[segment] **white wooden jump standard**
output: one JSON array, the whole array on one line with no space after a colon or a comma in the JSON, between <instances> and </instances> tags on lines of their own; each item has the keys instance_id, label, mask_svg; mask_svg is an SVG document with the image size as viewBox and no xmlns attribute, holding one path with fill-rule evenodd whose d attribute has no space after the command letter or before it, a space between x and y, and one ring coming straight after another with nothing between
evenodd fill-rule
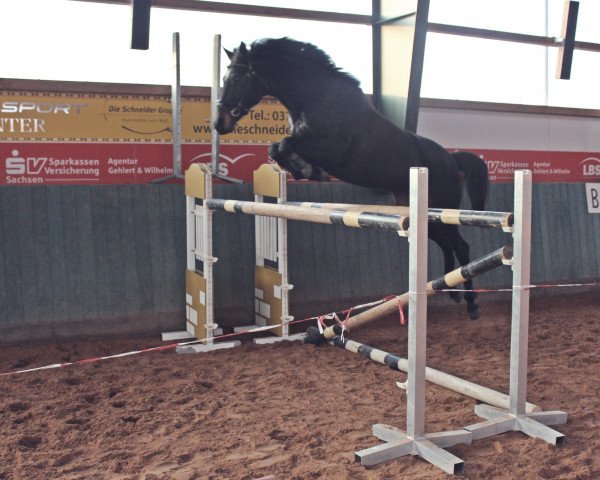
<instances>
[{"instance_id":1,"label":"white wooden jump standard","mask_svg":"<svg viewBox=\"0 0 600 480\"><path fill-rule=\"evenodd\" d=\"M213 233L212 210L208 208L206 200L212 197L212 175L205 164L193 164L185 174L187 250L186 281L186 329L192 336L205 342L204 344L196 344L177 347L176 352L181 353L194 353L239 346L239 341L213 343L218 326L214 321L214 297L213 264L218 260L213 255Z\"/></svg>"},{"instance_id":2,"label":"white wooden jump standard","mask_svg":"<svg viewBox=\"0 0 600 480\"><path fill-rule=\"evenodd\" d=\"M547 426L567 423L567 413L560 411L534 412L528 413L526 409L527 364L530 282L531 220L532 179L530 170L515 171L514 211L515 215L513 230L513 279L509 393L509 410L506 410L484 404L476 405L475 413L487 420L464 428L472 433L474 440L510 431L520 431L530 436L542 439L553 445L564 445L565 436Z\"/></svg>"},{"instance_id":3,"label":"white wooden jump standard","mask_svg":"<svg viewBox=\"0 0 600 480\"><path fill-rule=\"evenodd\" d=\"M462 472L464 461L443 449L459 443L471 443L471 433L464 430L425 434L425 387L427 300L427 279L428 205L428 171L424 168L410 168L410 216L412 220L409 229L409 302L408 347L407 412L407 427L405 432L393 426L378 424L373 425L373 435L387 443L356 452L356 459L364 465L373 465L406 455L418 455L448 473L454 474Z\"/></svg>"},{"instance_id":4,"label":"white wooden jump standard","mask_svg":"<svg viewBox=\"0 0 600 480\"><path fill-rule=\"evenodd\" d=\"M271 331L277 336L255 338L254 342L258 344L272 343L284 340L292 341L304 338L304 333L289 335L289 322L294 319L289 313L289 291L294 287L289 283L288 268L288 251L287 220L281 217L277 218L255 215L255 324L241 327L235 327L235 331L253 330L256 326L281 325ZM279 206L287 200L287 175L285 171L273 164L264 164L255 171L253 175L254 198L256 203L263 204L266 198L274 199Z\"/></svg>"}]
</instances>

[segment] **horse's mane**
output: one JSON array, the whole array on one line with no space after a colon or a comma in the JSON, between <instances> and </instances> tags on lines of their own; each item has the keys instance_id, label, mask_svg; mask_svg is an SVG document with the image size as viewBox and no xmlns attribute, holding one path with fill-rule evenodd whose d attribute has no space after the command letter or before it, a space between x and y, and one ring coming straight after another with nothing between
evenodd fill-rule
<instances>
[{"instance_id":1,"label":"horse's mane","mask_svg":"<svg viewBox=\"0 0 600 480\"><path fill-rule=\"evenodd\" d=\"M250 58L257 56L266 57L287 57L296 58L307 61L322 68L336 74L337 77L343 80L348 81L358 87L360 83L355 77L348 73L341 70L324 51L312 44L284 37L277 39L268 38L256 40L250 45Z\"/></svg>"}]
</instances>

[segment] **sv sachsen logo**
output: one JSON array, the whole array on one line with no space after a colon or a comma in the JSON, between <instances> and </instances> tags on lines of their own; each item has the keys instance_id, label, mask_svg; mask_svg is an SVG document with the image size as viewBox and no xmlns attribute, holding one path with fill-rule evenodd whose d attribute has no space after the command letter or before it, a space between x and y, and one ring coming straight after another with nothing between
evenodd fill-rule
<instances>
[{"instance_id":1,"label":"sv sachsen logo","mask_svg":"<svg viewBox=\"0 0 600 480\"><path fill-rule=\"evenodd\" d=\"M19 155L19 151L15 149L11 152L12 156L6 158L5 162L6 172L7 175L39 175L49 159L46 157L28 157L26 158Z\"/></svg>"}]
</instances>

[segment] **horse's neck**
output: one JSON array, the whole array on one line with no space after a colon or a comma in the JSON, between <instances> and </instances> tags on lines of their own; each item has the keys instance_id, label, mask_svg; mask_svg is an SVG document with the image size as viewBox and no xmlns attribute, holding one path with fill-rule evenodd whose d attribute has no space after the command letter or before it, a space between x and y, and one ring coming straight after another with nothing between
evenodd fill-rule
<instances>
[{"instance_id":1,"label":"horse's neck","mask_svg":"<svg viewBox=\"0 0 600 480\"><path fill-rule=\"evenodd\" d=\"M301 113L307 100L311 99L315 96L319 82L315 76L308 75L300 65L285 62L268 71L261 72L261 76L265 79L265 83L269 86L270 94L279 100L288 110L293 118Z\"/></svg>"}]
</instances>

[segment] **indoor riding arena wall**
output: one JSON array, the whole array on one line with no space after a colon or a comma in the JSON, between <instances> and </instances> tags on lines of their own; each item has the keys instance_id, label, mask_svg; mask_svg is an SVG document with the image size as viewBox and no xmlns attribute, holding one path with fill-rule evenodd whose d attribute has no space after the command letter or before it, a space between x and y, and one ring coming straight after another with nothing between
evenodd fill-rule
<instances>
[{"instance_id":1,"label":"indoor riding arena wall","mask_svg":"<svg viewBox=\"0 0 600 480\"><path fill-rule=\"evenodd\" d=\"M139 332L160 332L185 328L185 273L186 263L185 198L182 184L125 184L114 184L1 186L0 196L0 342ZM600 215L588 212L585 182L600 182L600 176L585 177L590 158L600 158L599 118L574 115L552 115L474 110L469 106L454 108L423 101L419 133L436 140L449 149L472 149L487 161L492 181L486 210L513 211L512 171L524 161L534 174L533 203L532 274L533 285L598 281L600 269ZM407 290L408 246L393 233L289 221L289 253L291 313L298 319ZM253 318L254 278L254 238L252 218L215 212L215 288L216 322L224 326L241 325ZM392 201L388 195L336 182L324 183L291 182L288 187L289 201L382 204ZM482 229L462 228L463 234L471 246L472 260L511 242L509 235ZM266 145L225 145L226 158L221 160L232 176L244 160L245 150L266 152ZM510 270L497 269L476 279L475 288L493 288L510 286ZM251 185L216 184L214 197L252 200ZM442 275L442 259L438 248L430 242L429 279ZM15 148L24 151L36 144L0 141L7 159ZM128 148L141 153L148 143L111 143L111 148ZM433 300L464 310L446 295L436 295ZM159 144L168 164L172 160L169 142ZM184 165L191 160L190 145L183 144ZM565 291L550 288L533 290L535 295ZM266 106L272 116L278 107ZM471 208L465 198L462 208ZM484 305L486 293L479 296Z\"/></svg>"},{"instance_id":2,"label":"indoor riding arena wall","mask_svg":"<svg viewBox=\"0 0 600 480\"><path fill-rule=\"evenodd\" d=\"M139 331L164 331L183 328L185 297L185 201L181 185L135 185L131 186L5 187L0 190L1 219L0 246L1 341ZM407 291L406 274L408 267L408 246L394 233L297 222L289 222L289 252L292 314L299 318L357 304L361 300ZM584 184L536 184L533 190L532 283L537 284L597 280L600 269L600 216L586 213ZM216 322L222 325L244 324L253 316L254 242L251 217L215 212L215 284ZM348 203L383 203L387 197L353 186L333 184L289 185L289 199ZM464 228L464 236L471 246L471 258L477 258L509 242L509 236L482 229ZM491 189L488 205L499 211L512 211L512 184L494 184ZM498 268L476 280L476 288L510 286L510 270ZM221 185L214 190L217 197L252 200L249 185ZM443 264L437 247L430 243L429 279L442 275ZM451 308L464 309L445 296L437 296Z\"/></svg>"}]
</instances>

